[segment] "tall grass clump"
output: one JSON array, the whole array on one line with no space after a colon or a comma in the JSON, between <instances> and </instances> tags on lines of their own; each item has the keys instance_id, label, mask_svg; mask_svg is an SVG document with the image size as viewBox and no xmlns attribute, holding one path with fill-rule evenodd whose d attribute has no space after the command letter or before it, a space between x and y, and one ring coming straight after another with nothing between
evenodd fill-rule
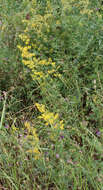
<instances>
[{"instance_id":1,"label":"tall grass clump","mask_svg":"<svg viewBox=\"0 0 103 190\"><path fill-rule=\"evenodd\" d=\"M56 1L46 0L40 1L32 0L14 1L11 4L8 0L4 0L0 6L0 34L1 38L0 47L1 51L0 56L1 60L0 69L0 101L1 125L0 129L1 155L0 164L1 168L0 177L0 186L2 189L19 190L28 189L33 190L41 190L45 189L52 190L103 190L103 163L103 131L102 127L103 123L102 119L103 115L103 89L103 78L102 74L103 70L102 41L103 43L102 30L103 6L101 1L67 0Z\"/></svg>"}]
</instances>

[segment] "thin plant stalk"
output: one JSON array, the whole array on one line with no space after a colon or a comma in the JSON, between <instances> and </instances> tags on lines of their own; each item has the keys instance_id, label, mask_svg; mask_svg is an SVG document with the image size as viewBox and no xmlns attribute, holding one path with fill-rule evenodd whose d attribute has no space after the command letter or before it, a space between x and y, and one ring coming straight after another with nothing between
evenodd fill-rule
<instances>
[{"instance_id":1,"label":"thin plant stalk","mask_svg":"<svg viewBox=\"0 0 103 190\"><path fill-rule=\"evenodd\" d=\"M5 118L5 114L6 104L7 94L5 92L5 99L3 104L3 108L1 117L0 126L0 130L2 128L3 122Z\"/></svg>"}]
</instances>

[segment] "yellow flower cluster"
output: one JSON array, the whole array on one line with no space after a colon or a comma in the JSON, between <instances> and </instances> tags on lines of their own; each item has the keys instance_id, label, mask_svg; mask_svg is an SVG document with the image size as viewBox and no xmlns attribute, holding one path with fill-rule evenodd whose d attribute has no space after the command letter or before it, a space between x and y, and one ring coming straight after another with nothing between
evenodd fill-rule
<instances>
[{"instance_id":1,"label":"yellow flower cluster","mask_svg":"<svg viewBox=\"0 0 103 190\"><path fill-rule=\"evenodd\" d=\"M31 41L28 35L24 33L24 34L19 35L20 39L24 42L24 46L19 45L17 46L21 52L21 55L23 59L22 60L23 64L24 64L29 67L32 71L32 75L33 79L35 79L39 81L42 79L43 80L45 80L49 75L54 74L55 76L56 70L56 63L52 61L52 59L51 58L45 59L37 58L34 52L35 52L37 45L33 43L32 42L30 46L30 41ZM30 25L28 25L26 29L26 31L29 26ZM33 23L32 26L33 27L34 27ZM40 47L39 43L38 44ZM33 54L32 52L33 50Z\"/></svg>"},{"instance_id":2,"label":"yellow flower cluster","mask_svg":"<svg viewBox=\"0 0 103 190\"><path fill-rule=\"evenodd\" d=\"M60 75L57 71L58 68L55 62L53 62L51 58L48 56L46 55L50 55L52 54L54 50L53 49L51 45L50 47L50 43L49 41L49 47L47 43L48 43L48 33L50 32L52 24L52 22L57 22L57 25L61 23L60 22L54 18L53 11L51 4L48 0L45 14L44 15L40 15L38 11L38 3L34 0L31 1L32 7L30 14L33 15L29 18L31 19L26 19L22 21L25 25L26 26L22 34L18 35L21 40L23 45L19 45L17 46L21 52L22 60L23 64L27 66L32 71L31 73L33 80L37 80L39 83L43 83L49 76L50 79L50 76L60 77Z\"/></svg>"},{"instance_id":3,"label":"yellow flower cluster","mask_svg":"<svg viewBox=\"0 0 103 190\"><path fill-rule=\"evenodd\" d=\"M49 112L50 111L46 110L45 105L37 103L35 104L38 109L42 114L43 115L39 116L39 118L44 120L46 123L44 123L48 126L49 124L52 128L56 129L60 129L63 130L64 128L63 120L59 121L59 115L57 114L53 114L55 113Z\"/></svg>"},{"instance_id":4,"label":"yellow flower cluster","mask_svg":"<svg viewBox=\"0 0 103 190\"><path fill-rule=\"evenodd\" d=\"M38 58L36 58L35 54L30 52L31 46L28 45L28 46L23 47L19 45L18 46L19 50L20 49L23 60L22 59L23 64L27 66L30 70L31 68L32 74L32 78L38 80L39 83L41 80L41 78L43 82L50 74L54 74L55 76L56 70L56 65L54 61L53 63L51 58L50 57L47 61L46 59L41 60Z\"/></svg>"},{"instance_id":5,"label":"yellow flower cluster","mask_svg":"<svg viewBox=\"0 0 103 190\"><path fill-rule=\"evenodd\" d=\"M35 128L31 126L30 122L26 121L25 124L25 126L28 132L28 134L26 138L28 141L31 147L32 148L27 151L28 152L29 152L33 154L34 154L34 156L35 160L39 159L41 155L40 149L39 146L39 139L37 135L36 130Z\"/></svg>"},{"instance_id":6,"label":"yellow flower cluster","mask_svg":"<svg viewBox=\"0 0 103 190\"><path fill-rule=\"evenodd\" d=\"M14 134L18 129L19 128L16 128L14 124L11 126L11 128Z\"/></svg>"}]
</instances>

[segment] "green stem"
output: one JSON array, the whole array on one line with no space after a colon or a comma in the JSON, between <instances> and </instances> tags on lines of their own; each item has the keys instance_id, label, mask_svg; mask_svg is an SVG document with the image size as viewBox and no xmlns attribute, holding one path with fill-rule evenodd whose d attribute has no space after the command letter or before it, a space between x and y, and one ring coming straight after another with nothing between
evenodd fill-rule
<instances>
[{"instance_id":1,"label":"green stem","mask_svg":"<svg viewBox=\"0 0 103 190\"><path fill-rule=\"evenodd\" d=\"M5 116L5 112L6 104L7 95L5 93L5 98L3 106L3 109L1 117L0 126L0 130L2 127Z\"/></svg>"}]
</instances>

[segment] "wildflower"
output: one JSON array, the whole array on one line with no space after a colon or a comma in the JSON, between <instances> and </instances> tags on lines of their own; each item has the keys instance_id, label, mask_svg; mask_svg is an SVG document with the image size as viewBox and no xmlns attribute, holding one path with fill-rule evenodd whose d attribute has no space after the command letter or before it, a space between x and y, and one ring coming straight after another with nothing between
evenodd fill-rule
<instances>
[{"instance_id":1,"label":"wildflower","mask_svg":"<svg viewBox=\"0 0 103 190\"><path fill-rule=\"evenodd\" d=\"M38 109L41 113L45 112L45 106L41 104L35 103L37 104L35 104Z\"/></svg>"},{"instance_id":2,"label":"wildflower","mask_svg":"<svg viewBox=\"0 0 103 190\"><path fill-rule=\"evenodd\" d=\"M24 135L20 134L19 133L19 137L22 137Z\"/></svg>"},{"instance_id":3,"label":"wildflower","mask_svg":"<svg viewBox=\"0 0 103 190\"><path fill-rule=\"evenodd\" d=\"M59 158L59 154L56 154L56 158L58 159Z\"/></svg>"},{"instance_id":4,"label":"wildflower","mask_svg":"<svg viewBox=\"0 0 103 190\"><path fill-rule=\"evenodd\" d=\"M27 152L34 154L34 156L35 160L39 159L41 154L39 150L39 140L38 136L36 132L36 129L33 127L32 126L30 122L26 121L25 124L24 124L28 132L27 136L26 137L27 142L28 140L28 144L32 147L28 150L27 151Z\"/></svg>"},{"instance_id":5,"label":"wildflower","mask_svg":"<svg viewBox=\"0 0 103 190\"><path fill-rule=\"evenodd\" d=\"M28 131L29 133L31 129L29 128L31 127L30 122L26 121L24 124Z\"/></svg>"},{"instance_id":6,"label":"wildflower","mask_svg":"<svg viewBox=\"0 0 103 190\"><path fill-rule=\"evenodd\" d=\"M5 128L8 129L9 127L8 123L7 125L6 123Z\"/></svg>"},{"instance_id":7,"label":"wildflower","mask_svg":"<svg viewBox=\"0 0 103 190\"><path fill-rule=\"evenodd\" d=\"M96 134L99 138L101 134L101 132L100 131L96 131Z\"/></svg>"},{"instance_id":8,"label":"wildflower","mask_svg":"<svg viewBox=\"0 0 103 190\"><path fill-rule=\"evenodd\" d=\"M46 125L48 126L49 125L53 127L55 129L59 129L63 130L64 128L63 120L59 121L59 115L57 114L53 114L55 113L49 112L50 111L46 110L45 105L37 103L34 105L36 105L38 109L42 114L42 115L37 118L39 118L44 120Z\"/></svg>"},{"instance_id":9,"label":"wildflower","mask_svg":"<svg viewBox=\"0 0 103 190\"><path fill-rule=\"evenodd\" d=\"M45 156L49 155L48 154L48 152L45 152Z\"/></svg>"},{"instance_id":10,"label":"wildflower","mask_svg":"<svg viewBox=\"0 0 103 190\"><path fill-rule=\"evenodd\" d=\"M11 126L11 127L14 133L15 132L19 129L17 128L16 128L14 124Z\"/></svg>"},{"instance_id":11,"label":"wildflower","mask_svg":"<svg viewBox=\"0 0 103 190\"><path fill-rule=\"evenodd\" d=\"M39 152L37 147L36 146L33 150L33 152L37 154L39 153L41 152Z\"/></svg>"},{"instance_id":12,"label":"wildflower","mask_svg":"<svg viewBox=\"0 0 103 190\"><path fill-rule=\"evenodd\" d=\"M99 11L99 8L96 8L96 11Z\"/></svg>"},{"instance_id":13,"label":"wildflower","mask_svg":"<svg viewBox=\"0 0 103 190\"><path fill-rule=\"evenodd\" d=\"M62 135L61 134L60 139L64 139L64 136Z\"/></svg>"}]
</instances>

